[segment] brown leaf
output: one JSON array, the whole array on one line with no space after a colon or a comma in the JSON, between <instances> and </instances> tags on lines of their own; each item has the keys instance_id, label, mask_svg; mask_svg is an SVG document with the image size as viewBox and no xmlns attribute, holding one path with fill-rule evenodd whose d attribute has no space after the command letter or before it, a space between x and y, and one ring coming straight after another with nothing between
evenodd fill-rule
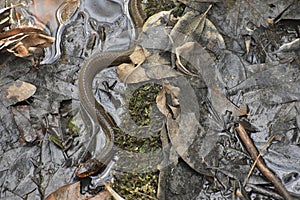
<instances>
[{"instance_id":1,"label":"brown leaf","mask_svg":"<svg viewBox=\"0 0 300 200\"><path fill-rule=\"evenodd\" d=\"M162 89L158 94L156 98L157 108L158 106L159 111L167 117L169 113L169 110L167 109L166 100L166 90L164 89Z\"/></svg>"},{"instance_id":2,"label":"brown leaf","mask_svg":"<svg viewBox=\"0 0 300 200\"><path fill-rule=\"evenodd\" d=\"M50 46L51 46L55 39L53 37L43 34L32 33L28 34L28 37L24 38L22 41L27 48L32 47L46 48Z\"/></svg>"},{"instance_id":3,"label":"brown leaf","mask_svg":"<svg viewBox=\"0 0 300 200\"><path fill-rule=\"evenodd\" d=\"M47 35L47 33L40 28L33 26L23 26L19 27L5 31L5 32L0 33L0 40L11 37L12 36L19 35L17 34L24 33L22 34L33 33L43 34Z\"/></svg>"},{"instance_id":4,"label":"brown leaf","mask_svg":"<svg viewBox=\"0 0 300 200\"><path fill-rule=\"evenodd\" d=\"M36 87L33 85L29 83L23 81L17 80L7 88L7 94L6 98L11 100L15 103L26 100L27 99L33 95L36 91Z\"/></svg>"},{"instance_id":5,"label":"brown leaf","mask_svg":"<svg viewBox=\"0 0 300 200\"><path fill-rule=\"evenodd\" d=\"M28 50L24 45L22 42L18 42L15 46L12 47L7 49L7 51L14 54L15 56L20 57L26 57L30 55L29 51Z\"/></svg>"},{"instance_id":6,"label":"brown leaf","mask_svg":"<svg viewBox=\"0 0 300 200\"><path fill-rule=\"evenodd\" d=\"M68 199L85 200L89 199L92 200L107 200L111 199L111 195L107 191L103 191L99 193L94 196L87 193L83 195L80 192L80 182L74 182L76 183L69 184L61 187L49 195L47 197L45 200L64 200Z\"/></svg>"},{"instance_id":7,"label":"brown leaf","mask_svg":"<svg viewBox=\"0 0 300 200\"><path fill-rule=\"evenodd\" d=\"M61 4L57 10L57 14L56 14L58 22L61 24L66 24L75 13L80 5L80 0L68 0L70 1L65 1Z\"/></svg>"},{"instance_id":8,"label":"brown leaf","mask_svg":"<svg viewBox=\"0 0 300 200\"><path fill-rule=\"evenodd\" d=\"M54 200L71 199L79 199L80 195L80 182L77 182L75 183L63 186L58 189L49 195L47 196L45 200Z\"/></svg>"},{"instance_id":9,"label":"brown leaf","mask_svg":"<svg viewBox=\"0 0 300 200\"><path fill-rule=\"evenodd\" d=\"M156 98L156 100L157 106L161 113L163 113L167 118L170 114L174 117L172 118L176 118L179 116L180 112L180 107L179 101L177 97L180 91L180 88L172 86L173 85L166 85L168 86L163 86L163 88L158 94Z\"/></svg>"},{"instance_id":10,"label":"brown leaf","mask_svg":"<svg viewBox=\"0 0 300 200\"><path fill-rule=\"evenodd\" d=\"M248 115L248 106L246 105L242 105L239 107L237 106L228 99L222 93L217 85L215 84L213 87L211 94L211 99L212 105L217 112L221 114L225 114L226 110L231 112L231 115L234 116L243 116Z\"/></svg>"},{"instance_id":11,"label":"brown leaf","mask_svg":"<svg viewBox=\"0 0 300 200\"><path fill-rule=\"evenodd\" d=\"M0 50L2 51L6 50L11 53L18 57L28 57L34 55L34 56L41 55L42 55L43 50L41 49L51 46L54 41L54 38L50 36L45 32L41 29L37 27L32 27L22 26L24 27L20 27L3 32L5 33L0 33L0 43L1 47Z\"/></svg>"}]
</instances>

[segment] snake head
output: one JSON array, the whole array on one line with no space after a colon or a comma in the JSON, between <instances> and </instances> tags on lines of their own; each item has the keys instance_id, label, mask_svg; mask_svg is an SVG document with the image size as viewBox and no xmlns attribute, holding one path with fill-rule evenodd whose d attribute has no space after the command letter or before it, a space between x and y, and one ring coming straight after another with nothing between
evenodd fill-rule
<instances>
[{"instance_id":1,"label":"snake head","mask_svg":"<svg viewBox=\"0 0 300 200\"><path fill-rule=\"evenodd\" d=\"M77 177L82 178L84 178L97 173L106 168L106 164L98 161L97 159L89 159L88 161L84 163L80 163L78 167L78 168L75 173Z\"/></svg>"}]
</instances>

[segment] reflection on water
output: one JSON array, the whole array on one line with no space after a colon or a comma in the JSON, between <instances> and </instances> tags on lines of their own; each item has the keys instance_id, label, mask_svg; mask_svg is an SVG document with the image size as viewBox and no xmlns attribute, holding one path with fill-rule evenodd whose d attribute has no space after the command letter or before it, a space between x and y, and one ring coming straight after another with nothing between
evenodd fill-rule
<instances>
[{"instance_id":1,"label":"reflection on water","mask_svg":"<svg viewBox=\"0 0 300 200\"><path fill-rule=\"evenodd\" d=\"M87 47L83 49L83 55L88 56L93 52L97 51L108 50L127 49L135 36L135 34L132 30L133 26L128 10L128 0L6 0L6 6L14 5L22 3L22 6L18 6L15 12L20 16L18 20L14 19L14 23L13 26L28 25L34 25L43 28L48 33L56 39L54 44L49 48L45 50L45 57L41 64L51 64L57 61L61 56L61 39L66 26L72 26L72 22L74 22L79 14L84 17L84 26L86 37L86 43ZM90 53L86 53L89 49ZM92 45L92 50L90 49Z\"/></svg>"},{"instance_id":2,"label":"reflection on water","mask_svg":"<svg viewBox=\"0 0 300 200\"><path fill-rule=\"evenodd\" d=\"M90 16L96 20L100 22L111 23L113 23L118 20L119 17L122 12L122 4L121 2L113 1L100 1L86 0L84 3L84 10L89 13Z\"/></svg>"}]
</instances>

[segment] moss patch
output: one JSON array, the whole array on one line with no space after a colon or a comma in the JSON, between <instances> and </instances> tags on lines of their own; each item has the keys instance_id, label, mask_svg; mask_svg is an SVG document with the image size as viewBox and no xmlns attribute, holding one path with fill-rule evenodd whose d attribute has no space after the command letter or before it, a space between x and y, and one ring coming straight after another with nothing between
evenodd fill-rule
<instances>
[{"instance_id":1,"label":"moss patch","mask_svg":"<svg viewBox=\"0 0 300 200\"><path fill-rule=\"evenodd\" d=\"M114 187L115 189L123 198L131 200L132 199L156 199L157 186L158 182L158 171L155 172L151 171L146 173L129 173L121 172L123 173L115 172L114 175L115 180ZM148 126L151 122L151 118L149 113L151 112L153 106L156 106L156 97L160 90L161 90L161 86L156 84L145 84L134 91L129 99L128 108L130 115L131 119L139 126ZM161 144L159 132L158 132L151 136L145 137L136 137L132 135L126 134L121 130L117 130L115 134L115 144L121 149L135 153L146 153L153 152L160 148L161 148ZM129 170L138 167L144 168L148 166L141 165L134 162L130 162L125 164ZM120 159L127 159L121 157ZM126 160L122 161L126 163ZM153 166L157 166L154 163ZM152 163L148 164L151 165ZM134 166L139 165L141 166Z\"/></svg>"}]
</instances>

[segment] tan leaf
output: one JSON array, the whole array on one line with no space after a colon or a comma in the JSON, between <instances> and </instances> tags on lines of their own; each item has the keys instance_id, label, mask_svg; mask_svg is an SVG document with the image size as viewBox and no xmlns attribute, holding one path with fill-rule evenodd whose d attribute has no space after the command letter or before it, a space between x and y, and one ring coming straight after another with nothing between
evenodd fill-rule
<instances>
[{"instance_id":1,"label":"tan leaf","mask_svg":"<svg viewBox=\"0 0 300 200\"><path fill-rule=\"evenodd\" d=\"M154 79L159 80L168 78L173 77L183 76L181 75L183 74L174 69L172 69L170 65L159 64L151 65L145 65L145 64L141 67L145 69L145 74L146 72L147 77L149 77L149 79Z\"/></svg>"},{"instance_id":2,"label":"tan leaf","mask_svg":"<svg viewBox=\"0 0 300 200\"><path fill-rule=\"evenodd\" d=\"M1 46L0 50L2 51L6 50L11 53L18 57L28 57L33 55L37 56L38 55L43 55L39 53L44 51L41 50L50 46L51 46L55 39L47 34L46 32L41 29L37 27L32 27L22 26L24 27L20 27L9 30L2 33L0 33L0 42Z\"/></svg>"},{"instance_id":3,"label":"tan leaf","mask_svg":"<svg viewBox=\"0 0 300 200\"><path fill-rule=\"evenodd\" d=\"M251 38L249 37L245 39L246 53L248 54L250 50Z\"/></svg>"},{"instance_id":4,"label":"tan leaf","mask_svg":"<svg viewBox=\"0 0 300 200\"><path fill-rule=\"evenodd\" d=\"M165 115L167 117L169 113L169 110L167 109L166 102L166 92L163 88L158 94L156 98L156 101L157 107L161 113Z\"/></svg>"},{"instance_id":5,"label":"tan leaf","mask_svg":"<svg viewBox=\"0 0 300 200\"><path fill-rule=\"evenodd\" d=\"M122 82L129 83L136 83L149 80L149 79L146 75L144 69L139 67L137 69L133 64L123 63L117 67L117 72L118 76Z\"/></svg>"},{"instance_id":6,"label":"tan leaf","mask_svg":"<svg viewBox=\"0 0 300 200\"><path fill-rule=\"evenodd\" d=\"M36 87L33 85L29 83L22 81L18 80L13 83L13 84L9 86L7 90L7 94L6 98L9 99L13 100L15 104L16 103L25 100L32 96L36 91Z\"/></svg>"},{"instance_id":7,"label":"tan leaf","mask_svg":"<svg viewBox=\"0 0 300 200\"><path fill-rule=\"evenodd\" d=\"M133 64L141 64L145 61L146 57L145 50L139 46L137 46L134 51L130 56L130 58Z\"/></svg>"},{"instance_id":8,"label":"tan leaf","mask_svg":"<svg viewBox=\"0 0 300 200\"><path fill-rule=\"evenodd\" d=\"M22 34L33 33L43 34L47 35L47 33L40 28L33 26L22 26L20 27L19 27L5 31L6 32L1 32L0 35L0 40L2 40L2 39L17 35L17 34L24 33Z\"/></svg>"}]
</instances>

